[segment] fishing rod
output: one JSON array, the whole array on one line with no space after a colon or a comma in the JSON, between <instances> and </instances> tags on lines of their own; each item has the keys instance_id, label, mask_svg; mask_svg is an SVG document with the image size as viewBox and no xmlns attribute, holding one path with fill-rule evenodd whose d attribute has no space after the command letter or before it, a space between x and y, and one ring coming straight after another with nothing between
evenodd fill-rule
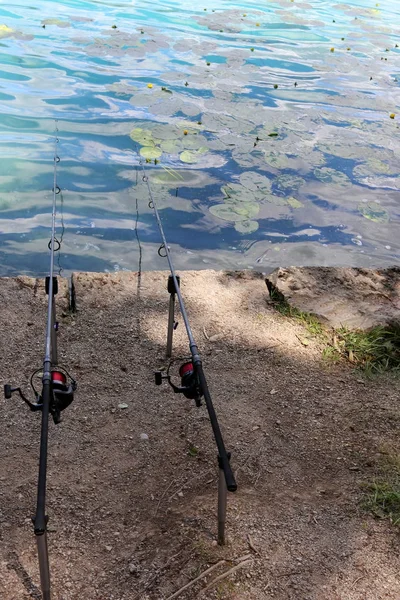
<instances>
[{"instance_id":1,"label":"fishing rod","mask_svg":"<svg viewBox=\"0 0 400 600\"><path fill-rule=\"evenodd\" d=\"M142 179L147 185L150 199L149 206L153 210L161 236L162 243L158 251L159 256L167 259L171 274L168 279L167 289L170 295L168 331L167 338L167 357L171 357L173 332L176 327L174 316L175 295L177 296L181 314L185 325L191 355L191 359L180 366L179 373L181 380L181 386L176 386L171 380L168 367L167 373L160 371L155 372L155 384L160 386L165 378L175 393L182 393L186 398L195 400L197 406L201 406L201 399L204 398L215 440L218 451L219 480L218 489L218 541L221 546L225 543L225 529L227 496L226 491L235 492L237 487L230 463L230 454L226 450L216 414L204 372L201 358L198 347L193 335L180 287L180 278L176 273L156 203L150 185L149 179L146 174L143 162L139 160L143 173Z\"/></svg>"},{"instance_id":2,"label":"fishing rod","mask_svg":"<svg viewBox=\"0 0 400 600\"><path fill-rule=\"evenodd\" d=\"M55 297L58 292L58 280L54 273L54 253L60 250L61 244L56 237L56 196L62 192L57 183L57 166L60 161L57 151L57 145L59 141L57 135L57 120L55 126L53 193L51 237L48 246L50 253L50 263L49 274L45 279L45 291L48 296L45 347L43 366L32 373L30 383L35 400L31 401L25 396L20 387L13 387L7 383L4 387L5 398L9 399L15 391L33 412L42 411L40 446L39 469L37 491L36 513L32 520L37 546L42 596L43 600L50 600L51 596L50 587L50 574L47 538L46 491L48 440L49 414L56 425L61 422L61 412L70 405L73 400L77 384L65 368L58 364L57 341L58 323L56 319L56 310ZM41 380L41 392L37 391L38 385L37 379Z\"/></svg>"}]
</instances>

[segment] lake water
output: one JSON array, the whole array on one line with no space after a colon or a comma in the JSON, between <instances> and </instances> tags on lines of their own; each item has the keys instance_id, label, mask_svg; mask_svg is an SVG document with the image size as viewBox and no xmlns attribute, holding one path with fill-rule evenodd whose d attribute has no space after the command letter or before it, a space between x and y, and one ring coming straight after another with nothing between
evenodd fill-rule
<instances>
[{"instance_id":1,"label":"lake water","mask_svg":"<svg viewBox=\"0 0 400 600\"><path fill-rule=\"evenodd\" d=\"M141 243L144 269L167 269L166 261L157 255L160 237L142 178L142 162L157 202L177 268L251 268L267 271L279 265L385 266L399 261L400 165L400 9L398 0L335 2L324 0L268 0L261 11L256 1L182 1L42 1L31 3L15 0L0 4L0 275L23 273L38 275L47 272L52 197L55 118L58 126L58 183L63 193L58 197L57 236L63 240L58 262L65 273L74 270L112 271L137 269L139 254L136 232Z\"/></svg>"}]
</instances>

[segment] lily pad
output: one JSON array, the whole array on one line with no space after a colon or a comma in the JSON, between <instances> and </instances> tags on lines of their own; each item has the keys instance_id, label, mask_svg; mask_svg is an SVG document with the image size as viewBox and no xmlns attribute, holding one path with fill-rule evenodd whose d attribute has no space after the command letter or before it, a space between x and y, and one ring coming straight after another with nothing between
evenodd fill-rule
<instances>
[{"instance_id":1,"label":"lily pad","mask_svg":"<svg viewBox=\"0 0 400 600\"><path fill-rule=\"evenodd\" d=\"M270 194L266 195L265 200L266 201L277 206L284 206L288 205L288 203L287 198L280 196L278 196L273 194Z\"/></svg>"},{"instance_id":2,"label":"lily pad","mask_svg":"<svg viewBox=\"0 0 400 600\"><path fill-rule=\"evenodd\" d=\"M343 173L339 171L325 167L321 167L323 168L318 168L314 170L314 176L321 181L325 183L332 183L342 185L346 185L350 183L349 178Z\"/></svg>"},{"instance_id":3,"label":"lily pad","mask_svg":"<svg viewBox=\"0 0 400 600\"><path fill-rule=\"evenodd\" d=\"M42 21L42 25L55 25L62 28L70 27L70 22L56 18L48 18Z\"/></svg>"},{"instance_id":4,"label":"lily pad","mask_svg":"<svg viewBox=\"0 0 400 600\"><path fill-rule=\"evenodd\" d=\"M380 223L389 222L389 214L381 205L376 202L371 201L371 202L359 204L358 208L361 214L366 218L374 222Z\"/></svg>"},{"instance_id":5,"label":"lily pad","mask_svg":"<svg viewBox=\"0 0 400 600\"><path fill-rule=\"evenodd\" d=\"M234 222L243 221L247 221L257 216L259 211L259 206L255 203L247 202L239 205L229 204L219 204L211 206L209 210L215 216L223 220L228 221Z\"/></svg>"},{"instance_id":6,"label":"lily pad","mask_svg":"<svg viewBox=\"0 0 400 600\"><path fill-rule=\"evenodd\" d=\"M163 151L169 154L178 154L184 150L184 146L182 142L179 140L165 140L161 142L160 147Z\"/></svg>"},{"instance_id":7,"label":"lily pad","mask_svg":"<svg viewBox=\"0 0 400 600\"><path fill-rule=\"evenodd\" d=\"M243 234L248 234L253 233L258 230L260 224L256 221L247 220L249 221L246 221L236 222L234 228L235 226L236 231Z\"/></svg>"},{"instance_id":8,"label":"lily pad","mask_svg":"<svg viewBox=\"0 0 400 600\"><path fill-rule=\"evenodd\" d=\"M290 158L287 154L281 153L275 153L271 152L271 153L266 154L265 162L273 168L278 169L292 169L296 168L296 164L297 164L295 160Z\"/></svg>"},{"instance_id":9,"label":"lily pad","mask_svg":"<svg viewBox=\"0 0 400 600\"><path fill-rule=\"evenodd\" d=\"M293 208L294 209L302 208L304 206L302 202L297 199L293 197L289 197L288 199L287 197L287 204Z\"/></svg>"},{"instance_id":10,"label":"lily pad","mask_svg":"<svg viewBox=\"0 0 400 600\"><path fill-rule=\"evenodd\" d=\"M292 175L288 175L284 174L277 177L275 184L277 190L286 192L288 190L297 190L305 183L304 179L298 176Z\"/></svg>"},{"instance_id":11,"label":"lily pad","mask_svg":"<svg viewBox=\"0 0 400 600\"><path fill-rule=\"evenodd\" d=\"M186 150L180 153L180 160L183 162L191 164L197 163L200 159L202 155L208 152L208 148L204 147L202 147L195 151Z\"/></svg>"},{"instance_id":12,"label":"lily pad","mask_svg":"<svg viewBox=\"0 0 400 600\"><path fill-rule=\"evenodd\" d=\"M151 131L140 128L136 128L132 130L130 134L130 138L134 141L144 146L149 146L154 145L153 137Z\"/></svg>"},{"instance_id":13,"label":"lily pad","mask_svg":"<svg viewBox=\"0 0 400 600\"><path fill-rule=\"evenodd\" d=\"M162 154L162 150L161 149L154 146L145 146L140 149L140 155L146 159L150 159L150 160L159 158Z\"/></svg>"},{"instance_id":14,"label":"lily pad","mask_svg":"<svg viewBox=\"0 0 400 600\"><path fill-rule=\"evenodd\" d=\"M254 171L248 171L240 174L240 182L243 186L249 190L254 191L260 191L269 192L271 189L271 181L265 176L258 173Z\"/></svg>"},{"instance_id":15,"label":"lily pad","mask_svg":"<svg viewBox=\"0 0 400 600\"><path fill-rule=\"evenodd\" d=\"M0 39L12 36L14 32L14 30L4 24L0 24Z\"/></svg>"},{"instance_id":16,"label":"lily pad","mask_svg":"<svg viewBox=\"0 0 400 600\"><path fill-rule=\"evenodd\" d=\"M388 164L378 159L369 159L364 163L357 165L353 170L353 174L357 180L361 180L366 177L377 174L377 175L388 174L392 172L392 170Z\"/></svg>"}]
</instances>

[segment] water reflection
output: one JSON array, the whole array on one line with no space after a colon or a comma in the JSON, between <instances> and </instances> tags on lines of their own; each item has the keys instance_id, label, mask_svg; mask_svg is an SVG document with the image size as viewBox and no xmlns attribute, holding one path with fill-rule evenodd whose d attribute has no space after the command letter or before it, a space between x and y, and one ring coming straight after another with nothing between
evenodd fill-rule
<instances>
[{"instance_id":1,"label":"water reflection","mask_svg":"<svg viewBox=\"0 0 400 600\"><path fill-rule=\"evenodd\" d=\"M137 265L136 227L144 249L143 268L162 268L166 266L156 254L158 236L139 162L144 163L160 207L166 233L179 268L253 268L267 270L281 264L388 265L399 259L399 87L400 27L399 10L394 0L386 0L371 8L361 0L333 6L321 0L311 3L277 0L261 10L248 0L233 9L230 2L196 9L183 2L132 3L127 1L82 2L41 0L36 7L26 7L24 2L3 3L0 8L0 275L21 272L41 274L47 271L47 244L51 214L52 160L54 118L58 118L60 163L59 178L63 202L59 208L58 229L65 228L60 263L65 270L96 270L135 269Z\"/></svg>"}]
</instances>

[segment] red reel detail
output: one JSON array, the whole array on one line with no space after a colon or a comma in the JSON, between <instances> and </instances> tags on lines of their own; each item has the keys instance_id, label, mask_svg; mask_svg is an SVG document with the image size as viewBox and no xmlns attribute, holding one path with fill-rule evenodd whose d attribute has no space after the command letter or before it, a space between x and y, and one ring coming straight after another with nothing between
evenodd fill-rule
<instances>
[{"instance_id":1,"label":"red reel detail","mask_svg":"<svg viewBox=\"0 0 400 600\"><path fill-rule=\"evenodd\" d=\"M192 362L190 362L182 364L179 370L179 374L181 378L190 373L191 375L193 372L194 371Z\"/></svg>"},{"instance_id":2,"label":"red reel detail","mask_svg":"<svg viewBox=\"0 0 400 600\"><path fill-rule=\"evenodd\" d=\"M60 384L64 386L66 385L67 381L66 376L63 372L59 371L52 371L52 383L55 384Z\"/></svg>"}]
</instances>

